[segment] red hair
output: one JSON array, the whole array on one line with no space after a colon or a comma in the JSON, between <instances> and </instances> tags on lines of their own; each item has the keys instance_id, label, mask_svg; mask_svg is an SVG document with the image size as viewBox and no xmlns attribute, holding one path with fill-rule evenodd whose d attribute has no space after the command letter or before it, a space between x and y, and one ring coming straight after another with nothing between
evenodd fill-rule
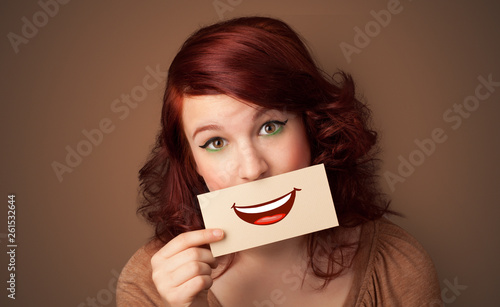
<instances>
[{"instance_id":1,"label":"red hair","mask_svg":"<svg viewBox=\"0 0 500 307\"><path fill-rule=\"evenodd\" d=\"M312 164L324 163L329 181L340 225L346 227L354 227L366 221L377 219L388 212L388 203L379 191L376 181L376 152L377 134L369 128L370 112L366 105L356 99L354 82L350 76L342 72L337 74L340 80L336 81L322 72L316 65L299 36L285 23L275 19L260 17L244 17L215 24L198 30L187 39L174 59L169 69L162 113L162 127L149 160L140 171L141 188L144 199L138 210L155 228L155 237L165 243L180 233L204 227L196 195L208 191L203 179L197 174L188 143L184 135L181 119L182 99L184 95L199 95L222 94L266 108L284 110L302 116L310 142ZM316 275L325 279L325 284L340 273L344 267L350 264L349 260L339 258L349 247L340 241L337 227L309 235L308 246L311 267ZM326 255L332 264L340 264L340 268L329 265L325 271L316 263L318 254Z\"/></svg>"}]
</instances>

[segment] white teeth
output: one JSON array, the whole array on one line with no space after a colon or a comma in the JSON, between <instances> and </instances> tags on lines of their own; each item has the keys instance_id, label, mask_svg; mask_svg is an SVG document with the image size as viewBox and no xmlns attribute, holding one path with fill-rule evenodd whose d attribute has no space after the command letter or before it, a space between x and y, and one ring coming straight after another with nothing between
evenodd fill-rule
<instances>
[{"instance_id":1,"label":"white teeth","mask_svg":"<svg viewBox=\"0 0 500 307\"><path fill-rule=\"evenodd\" d=\"M290 198L291 196L291 192L280 199L272 203L263 206L250 208L242 208L234 207L235 209L236 210L243 213L247 213L251 214L267 212L277 208L281 206L287 202Z\"/></svg>"}]
</instances>

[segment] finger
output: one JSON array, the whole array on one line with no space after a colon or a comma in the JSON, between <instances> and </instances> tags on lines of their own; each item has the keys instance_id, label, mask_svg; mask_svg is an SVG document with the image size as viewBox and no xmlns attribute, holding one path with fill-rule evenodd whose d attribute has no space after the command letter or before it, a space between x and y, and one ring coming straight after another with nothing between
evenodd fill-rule
<instances>
[{"instance_id":1,"label":"finger","mask_svg":"<svg viewBox=\"0 0 500 307\"><path fill-rule=\"evenodd\" d=\"M210 267L215 268L217 267L217 260L213 256L211 251L205 248L198 248L190 248L180 252L170 257L163 265L166 271L172 271L186 263L193 261L197 261L206 263L210 265Z\"/></svg>"},{"instance_id":2,"label":"finger","mask_svg":"<svg viewBox=\"0 0 500 307\"><path fill-rule=\"evenodd\" d=\"M170 283L169 283L171 287L178 287L182 285L192 279L202 275L211 276L212 271L211 267L207 264L202 262L197 262L193 261L185 264L180 267L176 270L170 273L169 280L170 278Z\"/></svg>"},{"instance_id":3,"label":"finger","mask_svg":"<svg viewBox=\"0 0 500 307\"><path fill-rule=\"evenodd\" d=\"M173 306L192 306L192 303L200 299L206 303L207 291L212 285L213 283L212 277L206 275L202 275L191 279L173 291L168 293L165 297L168 303Z\"/></svg>"},{"instance_id":4,"label":"finger","mask_svg":"<svg viewBox=\"0 0 500 307\"><path fill-rule=\"evenodd\" d=\"M211 243L216 242L222 239L224 235L222 230L218 229L205 229L183 233L179 235L173 239L158 251L159 256L164 258L168 258L178 253L191 247L197 247L202 245Z\"/></svg>"},{"instance_id":5,"label":"finger","mask_svg":"<svg viewBox=\"0 0 500 307\"><path fill-rule=\"evenodd\" d=\"M206 275L200 275L191 279L185 283L180 286L179 289L180 291L184 292L184 294L192 299L199 293L204 290L208 290L212 285L213 284L213 280L210 276Z\"/></svg>"}]
</instances>

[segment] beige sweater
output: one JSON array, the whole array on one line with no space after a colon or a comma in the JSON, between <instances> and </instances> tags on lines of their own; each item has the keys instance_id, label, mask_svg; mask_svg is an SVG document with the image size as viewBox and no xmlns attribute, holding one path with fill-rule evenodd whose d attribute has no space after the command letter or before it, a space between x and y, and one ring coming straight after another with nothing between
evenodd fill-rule
<instances>
[{"instance_id":1,"label":"beige sweater","mask_svg":"<svg viewBox=\"0 0 500 307\"><path fill-rule=\"evenodd\" d=\"M421 245L410 235L400 227L385 219L365 223L362 227L359 250L354 261L354 267L355 275L353 284L344 306L442 306L439 284L434 266L430 258ZM117 306L162 306L160 297L151 278L152 272L150 261L152 255L159 249L158 244L147 244L137 251L122 270L117 287ZM209 290L209 305L213 307L222 306Z\"/></svg>"}]
</instances>

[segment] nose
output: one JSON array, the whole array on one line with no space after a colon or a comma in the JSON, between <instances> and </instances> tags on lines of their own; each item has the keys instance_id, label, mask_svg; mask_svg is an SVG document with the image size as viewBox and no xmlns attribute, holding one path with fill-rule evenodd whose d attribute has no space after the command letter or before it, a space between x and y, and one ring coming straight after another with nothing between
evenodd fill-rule
<instances>
[{"instance_id":1,"label":"nose","mask_svg":"<svg viewBox=\"0 0 500 307\"><path fill-rule=\"evenodd\" d=\"M256 148L250 144L245 144L247 145L243 146L240 152L238 174L241 179L248 181L252 181L266 177L266 173L269 169L269 166L261 152Z\"/></svg>"}]
</instances>

